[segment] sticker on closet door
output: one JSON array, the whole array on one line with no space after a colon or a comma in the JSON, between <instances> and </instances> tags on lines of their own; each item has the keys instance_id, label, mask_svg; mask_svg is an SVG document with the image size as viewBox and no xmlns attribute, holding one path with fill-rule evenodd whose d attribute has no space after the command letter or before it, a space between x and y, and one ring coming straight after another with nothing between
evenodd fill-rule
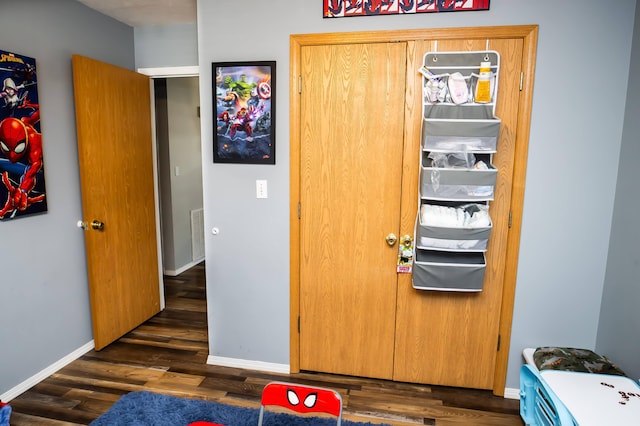
<instances>
[{"instance_id":1,"label":"sticker on closet door","mask_svg":"<svg viewBox=\"0 0 640 426\"><path fill-rule=\"evenodd\" d=\"M413 239L410 235L406 235L401 238L398 250L397 273L412 273L413 255Z\"/></svg>"}]
</instances>

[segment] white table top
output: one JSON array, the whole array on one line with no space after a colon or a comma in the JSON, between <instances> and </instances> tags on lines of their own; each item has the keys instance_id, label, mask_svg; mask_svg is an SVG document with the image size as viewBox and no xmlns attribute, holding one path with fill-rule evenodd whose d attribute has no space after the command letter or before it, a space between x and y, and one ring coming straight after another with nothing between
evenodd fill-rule
<instances>
[{"instance_id":1,"label":"white table top","mask_svg":"<svg viewBox=\"0 0 640 426\"><path fill-rule=\"evenodd\" d=\"M551 370L544 370L539 373L548 385L564 404L580 426L599 426L608 425L623 426L640 425L640 386L630 378L621 376Z\"/></svg>"}]
</instances>

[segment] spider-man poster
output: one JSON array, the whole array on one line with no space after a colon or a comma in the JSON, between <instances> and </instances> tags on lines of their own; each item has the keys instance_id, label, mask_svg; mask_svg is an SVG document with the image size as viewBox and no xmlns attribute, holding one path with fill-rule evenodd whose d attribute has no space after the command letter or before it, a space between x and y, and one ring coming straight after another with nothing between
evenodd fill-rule
<instances>
[{"instance_id":1,"label":"spider-man poster","mask_svg":"<svg viewBox=\"0 0 640 426\"><path fill-rule=\"evenodd\" d=\"M449 11L447 12L481 10L489 10L489 0L323 0L323 18L329 18L355 16L390 15L397 14L410 14Z\"/></svg>"},{"instance_id":2,"label":"spider-man poster","mask_svg":"<svg viewBox=\"0 0 640 426\"><path fill-rule=\"evenodd\" d=\"M40 118L35 59L28 57L0 50L0 80L2 84L0 95L0 221L47 211Z\"/></svg>"}]
</instances>

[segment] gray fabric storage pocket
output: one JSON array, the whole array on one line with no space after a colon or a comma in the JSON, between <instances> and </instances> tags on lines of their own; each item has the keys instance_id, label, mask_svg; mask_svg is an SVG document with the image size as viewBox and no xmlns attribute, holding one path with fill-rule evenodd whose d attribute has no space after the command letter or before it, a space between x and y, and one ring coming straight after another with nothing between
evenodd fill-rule
<instances>
[{"instance_id":1,"label":"gray fabric storage pocket","mask_svg":"<svg viewBox=\"0 0 640 426\"><path fill-rule=\"evenodd\" d=\"M479 252L455 253L417 249L413 270L413 288L424 290L456 291L467 292L478 292L482 290L486 265L484 253Z\"/></svg>"},{"instance_id":2,"label":"gray fabric storage pocket","mask_svg":"<svg viewBox=\"0 0 640 426\"><path fill-rule=\"evenodd\" d=\"M423 149L429 151L454 152L481 152L492 153L496 152L501 120L495 117L484 119L426 118L422 129ZM430 109L449 109L454 112L474 111L476 107L457 107L457 111L446 105L433 105Z\"/></svg>"},{"instance_id":3,"label":"gray fabric storage pocket","mask_svg":"<svg viewBox=\"0 0 640 426\"><path fill-rule=\"evenodd\" d=\"M417 245L422 248L441 250L464 251L486 251L488 242L492 227L472 228L457 228L430 226L423 223L421 218L417 231L418 238Z\"/></svg>"},{"instance_id":4,"label":"gray fabric storage pocket","mask_svg":"<svg viewBox=\"0 0 640 426\"><path fill-rule=\"evenodd\" d=\"M445 168L433 167L431 160L427 157L429 152L423 151L423 157L420 180L421 184L421 197L428 199L462 201L484 201L493 200L494 191L498 170L490 163L489 154L481 154L476 157L483 159L489 169L483 170L471 168L467 169L463 168Z\"/></svg>"}]
</instances>

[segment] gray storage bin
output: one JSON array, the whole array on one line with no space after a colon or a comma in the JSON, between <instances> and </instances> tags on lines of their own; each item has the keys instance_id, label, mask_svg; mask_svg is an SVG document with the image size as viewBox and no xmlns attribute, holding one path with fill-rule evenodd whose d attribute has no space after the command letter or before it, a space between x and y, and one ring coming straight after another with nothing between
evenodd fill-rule
<instances>
[{"instance_id":1,"label":"gray storage bin","mask_svg":"<svg viewBox=\"0 0 640 426\"><path fill-rule=\"evenodd\" d=\"M424 119L433 121L444 120L456 120L456 124L460 120L484 120L488 121L495 120L500 121L498 118L494 117L493 107L488 104L464 104L460 105L448 104L429 104L424 106Z\"/></svg>"},{"instance_id":2,"label":"gray storage bin","mask_svg":"<svg viewBox=\"0 0 640 426\"><path fill-rule=\"evenodd\" d=\"M437 74L448 72L467 70L475 72L479 72L479 66L482 61L490 61L496 73L498 72L500 56L498 51L488 50L479 51L429 52L424 54L423 61L423 65Z\"/></svg>"},{"instance_id":3,"label":"gray storage bin","mask_svg":"<svg viewBox=\"0 0 640 426\"><path fill-rule=\"evenodd\" d=\"M428 157L428 153L424 151L420 178L421 186L421 198L443 200L468 201L484 201L493 200L495 186L497 175L497 169L490 162L489 156L478 155L476 158L485 162L489 168L484 170L457 168L437 168L431 166L432 162Z\"/></svg>"},{"instance_id":4,"label":"gray storage bin","mask_svg":"<svg viewBox=\"0 0 640 426\"><path fill-rule=\"evenodd\" d=\"M486 264L484 253L452 253L417 249L412 274L413 288L423 290L473 292L482 291Z\"/></svg>"},{"instance_id":5,"label":"gray storage bin","mask_svg":"<svg viewBox=\"0 0 640 426\"><path fill-rule=\"evenodd\" d=\"M434 103L446 103L451 104L448 81L454 73L460 73L466 83L469 96L466 103L461 105L478 105L474 97L477 83L481 71L480 67L483 62L489 62L493 77L492 85L493 95L490 103L481 103L481 105L489 105L495 112L495 99L497 95L500 67L500 54L496 51L483 50L485 51L430 52L425 54L423 60L423 67L419 70L423 75L424 100L425 104ZM439 89L436 95L427 91L427 81L433 81L439 83ZM439 93L442 89L446 94Z\"/></svg>"},{"instance_id":6,"label":"gray storage bin","mask_svg":"<svg viewBox=\"0 0 640 426\"><path fill-rule=\"evenodd\" d=\"M474 115L469 112L487 110L491 108L480 105L480 110L475 106L464 106L432 105L425 109L425 117L422 128L422 135L423 149L427 151L450 152L479 152L492 153L496 152L497 144L501 122L500 118L457 118L453 117L441 118L434 118L427 115L427 110L450 111L452 115Z\"/></svg>"},{"instance_id":7,"label":"gray storage bin","mask_svg":"<svg viewBox=\"0 0 640 426\"><path fill-rule=\"evenodd\" d=\"M487 227L469 228L471 227L458 228L431 226L422 222L421 217L417 229L417 239L416 244L419 248L440 250L459 251L478 251L482 252L486 251L490 234L492 229L492 225Z\"/></svg>"}]
</instances>

